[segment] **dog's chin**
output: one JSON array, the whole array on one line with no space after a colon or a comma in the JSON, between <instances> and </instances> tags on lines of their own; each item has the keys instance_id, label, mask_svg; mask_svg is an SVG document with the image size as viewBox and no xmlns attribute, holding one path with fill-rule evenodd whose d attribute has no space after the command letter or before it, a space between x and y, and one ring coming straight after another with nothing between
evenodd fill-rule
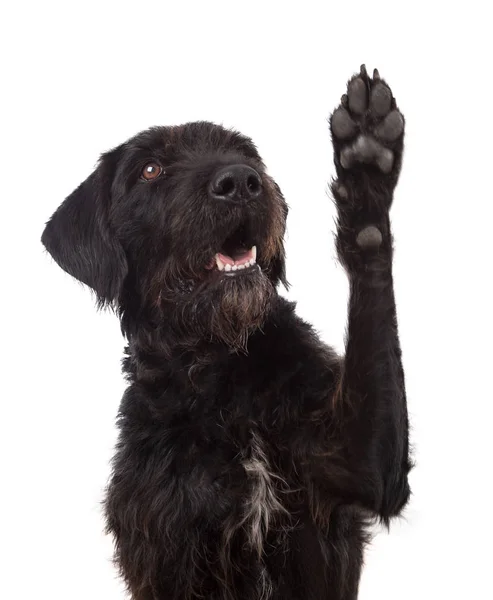
<instances>
[{"instance_id":1,"label":"dog's chin","mask_svg":"<svg viewBox=\"0 0 493 600\"><path fill-rule=\"evenodd\" d=\"M212 273L186 300L182 298L181 306L176 306L182 325L201 339L220 341L235 351L246 351L249 336L261 327L270 311L275 293L275 286L257 264L245 270L233 272Z\"/></svg>"},{"instance_id":2,"label":"dog's chin","mask_svg":"<svg viewBox=\"0 0 493 600\"><path fill-rule=\"evenodd\" d=\"M272 283L258 266L253 266L250 272L240 273L232 276L227 274L220 280L219 285L217 304L218 310L213 312L211 324L213 333L233 347L245 347L248 335L262 326L269 312L275 291Z\"/></svg>"}]
</instances>

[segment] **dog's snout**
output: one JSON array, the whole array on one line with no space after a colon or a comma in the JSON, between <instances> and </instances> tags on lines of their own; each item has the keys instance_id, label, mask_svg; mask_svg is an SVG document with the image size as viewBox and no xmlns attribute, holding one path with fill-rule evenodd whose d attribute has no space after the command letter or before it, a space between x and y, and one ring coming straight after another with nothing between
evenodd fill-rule
<instances>
[{"instance_id":1,"label":"dog's snout","mask_svg":"<svg viewBox=\"0 0 493 600\"><path fill-rule=\"evenodd\" d=\"M250 200L259 196L262 191L262 181L260 175L252 168L246 165L239 164L225 167L216 172L209 186L209 193L212 198L220 200Z\"/></svg>"}]
</instances>

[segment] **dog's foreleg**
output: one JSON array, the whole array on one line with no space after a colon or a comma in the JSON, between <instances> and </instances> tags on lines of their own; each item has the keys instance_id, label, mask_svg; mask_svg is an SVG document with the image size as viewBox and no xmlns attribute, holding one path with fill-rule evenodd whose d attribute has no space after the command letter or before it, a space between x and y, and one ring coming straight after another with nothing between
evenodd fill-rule
<instances>
[{"instance_id":1,"label":"dog's foreleg","mask_svg":"<svg viewBox=\"0 0 493 600\"><path fill-rule=\"evenodd\" d=\"M345 358L334 408L339 414L345 466L356 476L352 481L354 496L384 518L397 514L409 497L407 474L409 470L408 427L405 387L398 334L392 275L392 243L389 212L400 168L403 145L404 120L397 109L390 89L380 79L377 71L371 80L363 67L361 73L350 81L347 95L343 96L341 105L333 114L331 124L338 178L332 187L338 211L337 250L348 274L350 285L349 311Z\"/></svg>"}]
</instances>

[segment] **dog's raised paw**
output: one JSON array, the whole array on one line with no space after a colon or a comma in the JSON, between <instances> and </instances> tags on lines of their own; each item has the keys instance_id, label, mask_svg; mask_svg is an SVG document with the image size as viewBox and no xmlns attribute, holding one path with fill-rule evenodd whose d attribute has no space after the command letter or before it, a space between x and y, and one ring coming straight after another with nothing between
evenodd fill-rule
<instances>
[{"instance_id":1,"label":"dog's raised paw","mask_svg":"<svg viewBox=\"0 0 493 600\"><path fill-rule=\"evenodd\" d=\"M394 167L395 152L404 132L404 118L397 108L391 89L380 77L378 70L374 70L372 80L368 75L363 64L360 73L352 78L348 84L347 94L343 95L340 106L333 113L331 119L331 127L335 147L341 167L347 170L359 164L376 166L384 175L390 173Z\"/></svg>"}]
</instances>

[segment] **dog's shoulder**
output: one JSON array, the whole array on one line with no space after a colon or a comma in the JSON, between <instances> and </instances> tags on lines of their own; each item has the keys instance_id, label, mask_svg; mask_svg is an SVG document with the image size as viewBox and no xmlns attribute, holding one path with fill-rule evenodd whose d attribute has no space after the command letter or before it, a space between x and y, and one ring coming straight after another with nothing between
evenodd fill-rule
<instances>
[{"instance_id":1,"label":"dog's shoulder","mask_svg":"<svg viewBox=\"0 0 493 600\"><path fill-rule=\"evenodd\" d=\"M296 304L283 298L279 297L275 307L263 330L254 335L249 346L252 363L264 365L275 377L279 377L287 381L293 381L297 378L310 378L311 374L319 380L325 373L330 374L339 369L340 363L340 358L334 349L322 341L313 326L301 318L296 312Z\"/></svg>"}]
</instances>

